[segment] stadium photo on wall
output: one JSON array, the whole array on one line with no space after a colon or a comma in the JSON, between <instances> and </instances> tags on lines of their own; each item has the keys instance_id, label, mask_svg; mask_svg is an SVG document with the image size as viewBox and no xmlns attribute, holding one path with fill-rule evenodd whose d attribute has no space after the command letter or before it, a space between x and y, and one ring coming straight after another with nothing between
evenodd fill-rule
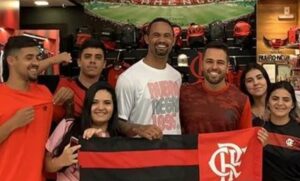
<instances>
[{"instance_id":1,"label":"stadium photo on wall","mask_svg":"<svg viewBox=\"0 0 300 181\"><path fill-rule=\"evenodd\" d=\"M99 0L95 1L81 2L88 13L94 16L117 23L124 24L130 23L140 27L146 22L148 22L157 17L163 17L182 27L187 27L192 21L198 24L207 25L214 20L229 21L241 17L246 16L254 12L254 7L256 3L256 0L249 0L247 1L241 0L173 0Z\"/></svg>"}]
</instances>

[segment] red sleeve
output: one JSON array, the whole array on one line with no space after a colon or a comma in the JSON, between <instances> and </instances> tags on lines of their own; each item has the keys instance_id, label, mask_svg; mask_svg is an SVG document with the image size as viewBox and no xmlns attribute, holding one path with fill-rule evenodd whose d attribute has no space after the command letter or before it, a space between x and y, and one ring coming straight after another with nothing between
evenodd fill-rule
<instances>
[{"instance_id":1,"label":"red sleeve","mask_svg":"<svg viewBox=\"0 0 300 181\"><path fill-rule=\"evenodd\" d=\"M67 78L65 78L61 77L55 91L55 93L62 87L70 87L70 82L70 81L72 81Z\"/></svg>"},{"instance_id":2,"label":"red sleeve","mask_svg":"<svg viewBox=\"0 0 300 181\"><path fill-rule=\"evenodd\" d=\"M252 127L252 118L251 107L249 99L247 97L246 103L245 103L243 111L240 119L240 123L239 128L241 129L248 128Z\"/></svg>"},{"instance_id":3,"label":"red sleeve","mask_svg":"<svg viewBox=\"0 0 300 181\"><path fill-rule=\"evenodd\" d=\"M64 118L65 114L65 110L63 106L60 106L54 105L53 116L53 121L58 122L59 122Z\"/></svg>"},{"instance_id":4,"label":"red sleeve","mask_svg":"<svg viewBox=\"0 0 300 181\"><path fill-rule=\"evenodd\" d=\"M60 106L56 105L54 106L53 117L53 121L58 122L59 122L64 118L65 114L65 110L64 106ZM69 82L67 78L60 78L59 82L55 91L55 93L62 87L69 87Z\"/></svg>"}]
</instances>

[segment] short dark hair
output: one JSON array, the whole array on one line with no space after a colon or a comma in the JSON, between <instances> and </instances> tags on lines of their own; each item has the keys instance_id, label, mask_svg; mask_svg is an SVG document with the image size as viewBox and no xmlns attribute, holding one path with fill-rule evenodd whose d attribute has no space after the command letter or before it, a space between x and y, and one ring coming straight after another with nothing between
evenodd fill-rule
<instances>
[{"instance_id":1,"label":"short dark hair","mask_svg":"<svg viewBox=\"0 0 300 181\"><path fill-rule=\"evenodd\" d=\"M270 98L271 93L278 89L284 89L289 92L290 95L292 99L294 106L291 110L289 114L290 118L297 120L297 119L299 116L297 112L299 108L298 109L297 101L294 88L293 87L288 81L281 81L272 84L270 89L268 93L267 92L266 101L267 103Z\"/></svg>"},{"instance_id":2,"label":"short dark hair","mask_svg":"<svg viewBox=\"0 0 300 181\"><path fill-rule=\"evenodd\" d=\"M169 25L173 31L173 26L173 24L167 19L162 17L158 17L154 19L149 23L147 30L147 35L151 34L150 33L150 30L153 24L159 22L163 22ZM173 35L174 33L173 32L172 30Z\"/></svg>"},{"instance_id":3,"label":"short dark hair","mask_svg":"<svg viewBox=\"0 0 300 181\"><path fill-rule=\"evenodd\" d=\"M22 36L14 36L10 37L4 47L3 62L3 78L5 82L8 78L9 74L9 69L7 61L7 57L11 55L16 51L18 51L23 48L32 47L38 47L38 42L30 37L24 36L20 35Z\"/></svg>"},{"instance_id":4,"label":"short dark hair","mask_svg":"<svg viewBox=\"0 0 300 181\"><path fill-rule=\"evenodd\" d=\"M88 48L97 48L102 49L102 50L104 54L104 58L106 55L106 49L104 45L100 40L96 39L89 39L85 41L84 42L81 46L79 50L79 57L80 57L83 51Z\"/></svg>"},{"instance_id":5,"label":"short dark hair","mask_svg":"<svg viewBox=\"0 0 300 181\"><path fill-rule=\"evenodd\" d=\"M228 46L224 43L220 41L213 41L209 43L205 46L203 53L203 57L204 57L208 49L215 48L215 49L219 49L223 50L226 54L227 58L227 62L229 63L229 57Z\"/></svg>"},{"instance_id":6,"label":"short dark hair","mask_svg":"<svg viewBox=\"0 0 300 181\"><path fill-rule=\"evenodd\" d=\"M262 74L265 80L266 80L267 86L267 92L265 93L269 92L271 85L270 79L267 72L264 68L264 67L259 64L255 63L252 63L248 65L242 73L241 75L240 82L240 90L248 96L250 100L251 105L255 104L254 103L254 100L252 95L249 92L246 87L245 78L246 80L246 75L249 71L254 70L259 70Z\"/></svg>"}]
</instances>

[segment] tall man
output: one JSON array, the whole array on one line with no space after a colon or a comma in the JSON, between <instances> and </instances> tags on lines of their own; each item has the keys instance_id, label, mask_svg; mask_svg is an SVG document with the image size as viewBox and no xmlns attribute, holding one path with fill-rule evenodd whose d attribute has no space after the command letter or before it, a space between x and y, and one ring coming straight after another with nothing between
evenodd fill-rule
<instances>
[{"instance_id":1,"label":"tall man","mask_svg":"<svg viewBox=\"0 0 300 181\"><path fill-rule=\"evenodd\" d=\"M52 95L46 87L34 83L38 75L39 61L36 59L39 53L38 48L38 44L30 38L23 36L10 37L4 49L4 61L8 64L9 74L7 82L0 84L0 161L0 175L1 181L10 181L14 180L31 181L33 180L38 181L43 181L42 172L43 160L45 148L45 144L48 137L50 125L52 118L53 106L52 99Z\"/></svg>"},{"instance_id":2,"label":"tall man","mask_svg":"<svg viewBox=\"0 0 300 181\"><path fill-rule=\"evenodd\" d=\"M169 54L175 42L174 35L171 23L167 20L163 18L156 18L149 24L147 33L144 37L145 41L148 45L148 52L145 58L144 58L132 66L123 73L120 76L117 82L116 91L118 100L119 118L123 121L120 121L120 130L128 136L134 136L138 135L150 139L161 138L162 134L181 134L181 128L179 118L179 94L181 83L181 77L180 73L170 66L167 62Z\"/></svg>"},{"instance_id":3,"label":"tall man","mask_svg":"<svg viewBox=\"0 0 300 181\"><path fill-rule=\"evenodd\" d=\"M220 42L212 42L206 46L204 51L202 69L203 69L204 81L200 83L182 86L181 90L180 107L181 121L184 132L190 134L227 131L251 127L251 110L249 101L246 95L240 92L238 88L226 82L225 77L228 70L229 62L228 49L226 45Z\"/></svg>"}]
</instances>

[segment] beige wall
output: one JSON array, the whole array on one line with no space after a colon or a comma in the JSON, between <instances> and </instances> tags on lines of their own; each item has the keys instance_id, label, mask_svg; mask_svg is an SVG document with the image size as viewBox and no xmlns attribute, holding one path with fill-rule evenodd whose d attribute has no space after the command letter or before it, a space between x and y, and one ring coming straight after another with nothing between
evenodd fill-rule
<instances>
[{"instance_id":1,"label":"beige wall","mask_svg":"<svg viewBox=\"0 0 300 181\"><path fill-rule=\"evenodd\" d=\"M300 21L298 17L300 13L299 2L300 0L258 0L257 7L257 54L269 54L271 50L263 43L263 36L269 39L279 38L283 39L287 38L287 33L290 27L300 25ZM284 13L284 7L290 7L290 13L294 15L294 19L288 20L279 20L278 17L279 15ZM280 50L281 53L286 54L294 54L294 50L285 48Z\"/></svg>"}]
</instances>

